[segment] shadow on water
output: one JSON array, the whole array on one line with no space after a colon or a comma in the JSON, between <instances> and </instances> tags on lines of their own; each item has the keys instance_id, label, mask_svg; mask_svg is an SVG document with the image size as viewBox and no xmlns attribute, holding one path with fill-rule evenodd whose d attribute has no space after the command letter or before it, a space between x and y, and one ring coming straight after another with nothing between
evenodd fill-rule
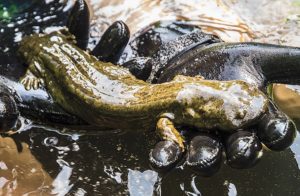
<instances>
[{"instance_id":1,"label":"shadow on water","mask_svg":"<svg viewBox=\"0 0 300 196\"><path fill-rule=\"evenodd\" d=\"M27 193L34 195L42 193L56 195L127 195L130 190L131 195L139 195L154 191L155 195L265 195L297 195L300 191L300 139L299 134L291 148L281 152L265 152L261 162L252 169L242 170L236 170L223 165L219 173L209 178L202 178L187 169L177 168L165 174L158 174L149 167L148 154L150 149L157 140L154 132L139 131L111 133L82 132L63 128L52 128L33 124L29 121L22 119L22 127L19 134L8 137L0 138L0 195L19 195ZM40 31L50 25L62 25L63 21L56 21L65 7L58 4L58 1L40 1L43 5L43 16L39 16L39 12L31 12L32 24L38 24L38 27L30 28L24 33L22 23L17 30L6 21L0 24L0 74L17 78L25 71L15 59L15 53L10 52L16 47L15 42L20 32L26 34ZM4 38L4 34L10 36ZM24 15L25 19L29 17ZM57 16L52 18L48 16Z\"/></svg>"}]
</instances>

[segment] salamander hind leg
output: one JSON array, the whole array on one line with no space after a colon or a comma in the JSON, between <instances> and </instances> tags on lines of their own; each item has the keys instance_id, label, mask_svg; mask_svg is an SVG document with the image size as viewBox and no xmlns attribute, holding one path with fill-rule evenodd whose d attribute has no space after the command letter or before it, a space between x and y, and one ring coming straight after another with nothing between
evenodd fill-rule
<instances>
[{"instance_id":1,"label":"salamander hind leg","mask_svg":"<svg viewBox=\"0 0 300 196\"><path fill-rule=\"evenodd\" d=\"M158 120L156 130L158 133L158 135L164 140L157 143L150 153L150 161L153 167L160 170L165 170L173 168L178 162L181 158L185 149L184 144L184 140L182 136L174 126L173 122L168 118L163 117Z\"/></svg>"},{"instance_id":2,"label":"salamander hind leg","mask_svg":"<svg viewBox=\"0 0 300 196\"><path fill-rule=\"evenodd\" d=\"M156 130L159 135L162 139L172 141L178 144L181 150L184 151L184 140L182 136L174 126L173 122L170 119L166 118L160 118L157 123L157 125Z\"/></svg>"}]
</instances>

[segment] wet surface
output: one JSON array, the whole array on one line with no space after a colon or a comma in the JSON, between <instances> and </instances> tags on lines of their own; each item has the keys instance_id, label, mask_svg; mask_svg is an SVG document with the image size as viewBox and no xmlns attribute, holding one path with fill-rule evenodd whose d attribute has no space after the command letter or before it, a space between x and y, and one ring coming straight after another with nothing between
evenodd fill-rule
<instances>
[{"instance_id":1,"label":"wet surface","mask_svg":"<svg viewBox=\"0 0 300 196\"><path fill-rule=\"evenodd\" d=\"M177 168L167 173L157 173L149 167L148 153L157 140L155 133L143 130L133 130L126 133L119 131L105 133L96 129L84 132L80 129L44 126L37 125L28 120L21 118L19 133L12 136L0 138L0 195L37 195L41 193L49 195L125 195L130 193L134 195L154 191L154 195L274 195L298 195L300 191L300 138L297 136L295 143L288 149L282 152L265 152L261 162L251 169L241 170L232 169L224 164L219 173L209 178L200 177L188 169ZM106 1L90 0L94 11L91 47L103 30L116 19L122 19L129 24L132 34L146 25L159 19L170 19L187 17L187 13L193 20L192 22L203 26L203 29L219 35L226 41L240 41L251 40L255 33L257 40L273 43L280 40L289 45L296 45L298 23L294 16L299 7L293 6L292 10L282 8L282 14L274 26L269 22L255 21L252 15L243 14L250 22L238 16L242 13L250 13L251 7L246 7L248 1L228 1L224 2L218 1L203 2L195 1L184 1L178 0L171 3L167 1L142 1L135 3L131 1ZM16 62L11 63L12 56L7 56L7 44L12 44L17 35L11 34L11 39L4 39L4 34L0 34L0 55L5 57L0 59L1 69L0 73L13 77L18 77L23 72L18 69L11 68L20 65ZM283 98L277 100L284 100L282 106L288 106L297 101L297 94L285 91ZM283 31L288 34L281 34L276 31L271 36L269 31L271 26L292 30ZM269 4L264 2L274 2L265 0L262 5L262 12L270 6L281 6L279 1ZM292 1L284 0L282 4L293 5L300 1ZM285 16L292 18L292 24L281 21ZM289 112L292 117L298 118L296 109ZM10 29L7 22L1 22L0 27ZM46 0L46 4L51 5L57 1ZM273 12L268 12L264 18L268 18ZM64 10L63 6L56 10ZM231 5L231 10L225 5ZM245 20L251 29L246 24Z\"/></svg>"},{"instance_id":2,"label":"wet surface","mask_svg":"<svg viewBox=\"0 0 300 196\"><path fill-rule=\"evenodd\" d=\"M204 195L235 195L234 191L243 195L263 194L278 195L297 195L300 190L300 175L298 163L299 159L299 140L291 148L283 152L265 152L263 159L253 168L245 170L236 170L224 165L215 176L208 178L199 177L189 170L178 168L165 174L158 174L149 167L147 158L151 145L155 143L153 134L131 132L122 134L87 134L81 135L77 133L61 133L45 128L31 128L17 135L15 139L22 147L19 151L10 147L15 144L12 141L1 150L2 167L1 176L2 192L6 193L11 190L15 193L27 193L31 191L62 195L68 192L74 194L80 192L107 195L128 194L128 190L147 189L154 189L156 195L192 195L199 192ZM139 184L143 187L131 187L137 185L136 178L145 178L144 183ZM156 181L156 186L153 186L153 181Z\"/></svg>"},{"instance_id":3,"label":"wet surface","mask_svg":"<svg viewBox=\"0 0 300 196\"><path fill-rule=\"evenodd\" d=\"M4 0L0 2L0 43L1 41L0 50L1 62L0 69L1 67L0 74L13 78L17 78L23 75L25 67L20 65L17 59L16 53L17 45L22 39L26 35L33 33L39 33L43 31L43 30L52 29L58 26L61 26L65 24L69 9L72 4L72 0L55 1L51 0L39 1L32 1L28 0L22 1ZM18 2L14 4L12 2Z\"/></svg>"}]
</instances>

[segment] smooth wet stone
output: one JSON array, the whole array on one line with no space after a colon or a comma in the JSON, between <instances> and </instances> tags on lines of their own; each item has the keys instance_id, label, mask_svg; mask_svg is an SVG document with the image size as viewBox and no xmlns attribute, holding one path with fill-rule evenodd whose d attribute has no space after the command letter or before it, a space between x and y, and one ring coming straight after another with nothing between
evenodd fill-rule
<instances>
[{"instance_id":1,"label":"smooth wet stone","mask_svg":"<svg viewBox=\"0 0 300 196\"><path fill-rule=\"evenodd\" d=\"M129 71L137 78L146 81L149 76L151 72L152 66L152 62L150 58L144 57L140 57L128 61L121 65L123 66L129 69Z\"/></svg>"}]
</instances>

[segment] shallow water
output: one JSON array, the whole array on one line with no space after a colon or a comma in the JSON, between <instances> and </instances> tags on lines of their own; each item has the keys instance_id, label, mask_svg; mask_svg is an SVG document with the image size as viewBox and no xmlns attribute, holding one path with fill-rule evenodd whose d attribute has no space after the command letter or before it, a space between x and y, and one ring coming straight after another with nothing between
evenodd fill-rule
<instances>
[{"instance_id":1,"label":"shallow water","mask_svg":"<svg viewBox=\"0 0 300 196\"><path fill-rule=\"evenodd\" d=\"M282 152L265 152L261 162L253 168L245 170L233 170L224 164L219 173L212 177L208 178L199 177L187 169L177 168L167 173L157 173L149 167L148 156L149 150L157 140L155 133L141 130L134 130L130 132L123 132L105 133L95 130L87 132L71 129L37 125L28 120L21 118L21 124L20 133L10 137L0 138L0 195L36 195L40 194L47 195L124 195L128 194L139 195L153 192L157 195L277 195L298 195L300 191L300 140L298 136L292 147ZM298 19L293 16L300 11L299 6L292 6L299 1L282 0L278 1L267 0L251 2L246 0L236 1L201 1L197 0L189 1L180 0L170 1L146 0L142 1L116 0L106 1L90 0L93 11L91 47L107 26L117 19L122 19L129 25L132 34L148 24L160 19L176 19L185 18L190 19L192 23L200 25L204 30L218 35L226 41L248 41L253 40L299 46L296 36L300 33ZM284 100L282 106L288 106L297 101L297 94L285 92L285 88L275 92L284 92L284 96L274 93L274 98L281 100L290 96L291 100ZM6 59L0 59L1 66L7 69L1 69L1 74L17 77L15 70L22 72L18 68L10 69L12 64ZM253 14L253 10L259 11L259 16ZM296 115L297 111L290 111L291 116ZM256 5L260 9L255 9L250 5ZM289 21L283 20L290 17ZM1 42L4 37L0 37Z\"/></svg>"}]
</instances>

